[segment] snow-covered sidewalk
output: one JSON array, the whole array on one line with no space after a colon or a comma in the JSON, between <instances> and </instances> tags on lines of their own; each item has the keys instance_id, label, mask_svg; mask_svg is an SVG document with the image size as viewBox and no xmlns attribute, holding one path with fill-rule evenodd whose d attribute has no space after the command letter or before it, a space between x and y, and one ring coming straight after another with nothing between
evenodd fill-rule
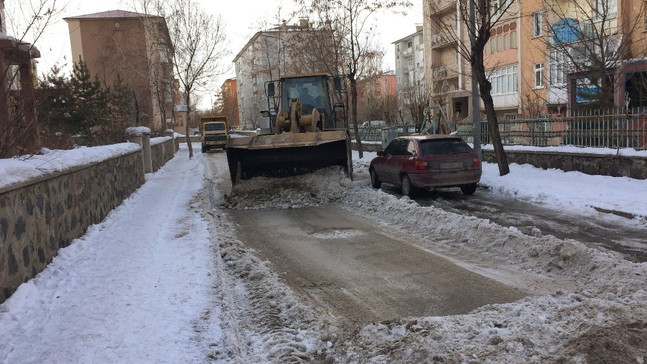
<instances>
[{"instance_id":1,"label":"snow-covered sidewalk","mask_svg":"<svg viewBox=\"0 0 647 364\"><path fill-rule=\"evenodd\" d=\"M212 302L212 266L214 261L206 224L192 199L203 184L202 176L204 168L199 159L187 160L186 151L181 152L157 173L147 175L147 182L102 222L89 228L87 233L59 252L51 264L34 279L22 285L0 308L0 363L159 363L202 362L208 356L200 335L208 336L211 343L219 337L218 312L212 312L211 319L216 320L207 332L193 328L204 313L218 309Z\"/></svg>"}]
</instances>

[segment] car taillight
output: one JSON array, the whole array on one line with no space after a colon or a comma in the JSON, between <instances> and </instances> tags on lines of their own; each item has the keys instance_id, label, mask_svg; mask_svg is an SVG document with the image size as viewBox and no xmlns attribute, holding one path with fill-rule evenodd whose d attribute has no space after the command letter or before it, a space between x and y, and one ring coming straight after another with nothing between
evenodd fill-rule
<instances>
[{"instance_id":1,"label":"car taillight","mask_svg":"<svg viewBox=\"0 0 647 364\"><path fill-rule=\"evenodd\" d=\"M480 160L478 157L475 157L473 161L473 168L477 169L480 168L481 161Z\"/></svg>"},{"instance_id":2,"label":"car taillight","mask_svg":"<svg viewBox=\"0 0 647 364\"><path fill-rule=\"evenodd\" d=\"M428 170L429 168L429 166L427 162L423 161L415 161L415 169L418 170Z\"/></svg>"}]
</instances>

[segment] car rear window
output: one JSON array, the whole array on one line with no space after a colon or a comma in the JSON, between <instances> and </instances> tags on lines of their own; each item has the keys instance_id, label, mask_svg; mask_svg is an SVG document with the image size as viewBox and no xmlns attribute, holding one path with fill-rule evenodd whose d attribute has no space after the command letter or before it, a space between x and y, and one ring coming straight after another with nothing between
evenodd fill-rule
<instances>
[{"instance_id":1,"label":"car rear window","mask_svg":"<svg viewBox=\"0 0 647 364\"><path fill-rule=\"evenodd\" d=\"M435 140L424 140L420 141L421 152L423 156L428 155L457 154L469 153L473 150L463 141L459 139L437 139Z\"/></svg>"}]
</instances>

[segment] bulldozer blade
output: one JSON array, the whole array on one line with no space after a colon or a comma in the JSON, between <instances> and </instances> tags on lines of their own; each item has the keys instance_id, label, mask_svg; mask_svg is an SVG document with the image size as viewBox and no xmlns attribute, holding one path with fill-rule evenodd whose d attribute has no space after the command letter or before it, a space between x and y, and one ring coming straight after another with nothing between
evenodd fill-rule
<instances>
[{"instance_id":1,"label":"bulldozer blade","mask_svg":"<svg viewBox=\"0 0 647 364\"><path fill-rule=\"evenodd\" d=\"M240 143L239 147L231 145L227 147L227 158L233 185L238 181L260 176L271 177L286 177L311 172L315 170L335 165L342 166L348 175L352 174L352 166L350 157L348 153L348 139L344 137L344 139L324 142L316 144L312 143L282 142L273 143L264 147L257 141L249 141L246 147L240 147L245 143ZM290 134L294 135L305 135L303 134Z\"/></svg>"}]
</instances>

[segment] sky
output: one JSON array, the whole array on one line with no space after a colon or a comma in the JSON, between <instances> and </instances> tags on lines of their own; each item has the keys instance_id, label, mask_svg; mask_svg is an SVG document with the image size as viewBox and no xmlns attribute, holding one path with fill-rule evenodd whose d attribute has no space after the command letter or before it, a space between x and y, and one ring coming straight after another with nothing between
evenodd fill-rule
<instances>
[{"instance_id":1,"label":"sky","mask_svg":"<svg viewBox=\"0 0 647 364\"><path fill-rule=\"evenodd\" d=\"M231 53L225 63L230 65L230 71L222 77L223 81L227 78L236 76L232 62L235 56L242 48L253 34L260 29L260 24L277 24L276 20L281 7L282 19L288 17L289 9L294 6L292 0L239 0L235 1L211 0L198 0L204 10L216 16L221 15L226 24ZM132 10L128 4L133 0L64 0L67 4L60 19L54 23L40 41L36 44L41 52L39 75L47 72L55 64L70 64L71 53L67 23L62 18L119 9L124 10ZM381 13L374 20L379 23L378 28L380 43L385 53L384 70L393 70L395 62L394 47L391 43L415 32L415 26L422 23L422 0L415 0L413 8L408 9L407 16ZM6 5L11 7L11 1Z\"/></svg>"},{"instance_id":2,"label":"sky","mask_svg":"<svg viewBox=\"0 0 647 364\"><path fill-rule=\"evenodd\" d=\"M41 274L23 284L0 308L0 363L70 363L285 362L295 350L297 357L311 358L321 352L337 355L334 350L347 344L347 353L336 360L353 363L416 362L416 352L422 348L445 360L457 353L470 359L489 354L490 362L542 362L541 358L553 358L568 342L581 337L591 327L616 327L616 322L643 322L647 316L647 292L643 289L647 263L634 264L614 255L587 248L573 239L560 240L550 236L526 236L519 231L470 216L457 215L434 207L421 207L407 197L401 197L371 188L366 167L375 153L367 152L361 160L354 151L355 179L351 182L339 171L297 181L317 181L321 201L338 201L346 208L374 221L379 229L403 229L409 233L446 234L445 238L419 238L424 251L451 249L487 258L505 257L504 264L480 269L479 274L493 274L504 266L520 273L495 279L517 281L528 275L558 286L554 292L533 284L534 295L516 302L484 307L465 315L403 319L385 323L368 324L359 331L356 343L339 341L320 315L310 316L308 323L298 321L311 309L298 300L273 269L240 243L222 200L229 192L216 187L227 177L224 153L209 154L209 159L216 160L216 172L209 171L203 153L189 160L185 143L180 150L161 170L146 175L146 183L99 223L62 250ZM498 177L496 165L485 163L482 186L471 199L483 194L512 196L541 206L601 217L591 206L610 207L641 216L642 221L618 220L618 225L645 223L647 216L647 197L644 193L644 181L541 169L512 163L510 175ZM130 152L138 146L122 144L65 151L44 150L44 155L0 160L0 188L8 175L18 180ZM269 322L285 325L284 330L269 330L246 323L246 315L262 320L263 313L247 277L265 290L261 305L274 307ZM200 205L207 188L214 203L210 208ZM647 356L644 350L634 358L641 364ZM385 357L385 349L399 353L397 357ZM272 204L258 206L253 200L254 208L278 208ZM609 336L609 340L625 340L621 334ZM245 183L264 183L262 178ZM153 144L165 139L155 137Z\"/></svg>"}]
</instances>

